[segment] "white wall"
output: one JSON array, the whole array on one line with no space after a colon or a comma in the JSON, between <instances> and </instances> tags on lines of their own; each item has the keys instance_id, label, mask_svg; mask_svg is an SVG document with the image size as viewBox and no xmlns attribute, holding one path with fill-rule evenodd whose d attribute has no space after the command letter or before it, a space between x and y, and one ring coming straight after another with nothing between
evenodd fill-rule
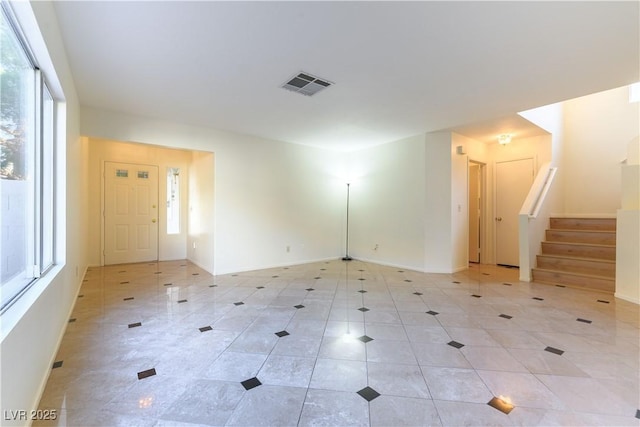
<instances>
[{"instance_id":1,"label":"white wall","mask_svg":"<svg viewBox=\"0 0 640 427\"><path fill-rule=\"evenodd\" d=\"M89 241L89 264L96 266L101 265L103 244L102 228L103 180L104 162L133 163L155 165L159 167L159 233L158 252L159 260L168 260L185 259L187 255L187 219L188 169L192 154L188 151L170 149L143 144L136 144L92 138L87 138L89 150L88 200L89 204L89 227L87 234ZM168 235L166 231L166 215L163 210L166 205L166 167L178 167L184 172L180 190L181 194L181 220L183 222L180 234Z\"/></svg>"},{"instance_id":2,"label":"white wall","mask_svg":"<svg viewBox=\"0 0 640 427\"><path fill-rule=\"evenodd\" d=\"M520 257L521 261L520 280L529 282L532 278L531 268L535 267L537 262L536 257L541 251L541 242L546 239L546 231L549 227L549 218L564 211L563 191L564 187L562 178L564 174L563 165L563 146L564 142L563 109L562 104L558 103L529 110L519 114L525 118L550 133L550 168L557 168L556 175L539 212L537 217L527 219L526 224L522 224L520 234ZM543 156L539 165L544 165L547 156Z\"/></svg>"},{"instance_id":3,"label":"white wall","mask_svg":"<svg viewBox=\"0 0 640 427\"><path fill-rule=\"evenodd\" d=\"M621 196L620 171L620 162L626 158L627 144L638 135L640 124L638 113L639 103L628 103L628 88L627 86L563 102L565 140L563 156L565 215L596 215L601 214L613 216L620 207Z\"/></svg>"},{"instance_id":4,"label":"white wall","mask_svg":"<svg viewBox=\"0 0 640 427\"><path fill-rule=\"evenodd\" d=\"M214 272L214 244L215 222L215 173L214 154L195 151L191 153L191 162L188 173L188 255L189 260L209 272Z\"/></svg>"},{"instance_id":5,"label":"white wall","mask_svg":"<svg viewBox=\"0 0 640 427\"><path fill-rule=\"evenodd\" d=\"M146 143L162 146L211 152L215 155L215 232L214 273L219 274L271 267L339 257L341 244L341 204L343 191L337 167L342 161L344 154L211 129L190 126L88 108L83 108L81 130L84 135L105 139Z\"/></svg>"},{"instance_id":6,"label":"white wall","mask_svg":"<svg viewBox=\"0 0 640 427\"><path fill-rule=\"evenodd\" d=\"M453 271L452 255L453 251L452 234L452 197L451 174L452 167L451 156L451 133L447 132L426 133L425 158L425 198L425 223L424 244L425 250L424 271L433 272L449 273Z\"/></svg>"},{"instance_id":7,"label":"white wall","mask_svg":"<svg viewBox=\"0 0 640 427\"><path fill-rule=\"evenodd\" d=\"M87 157L87 150L80 137L79 130L79 105L52 4L48 2L18 2L13 4L18 19L41 68L48 78L55 99L64 99L58 118L58 130L60 137L57 148L56 189L56 267L48 274L42 278L17 302L2 315L2 323L0 395L0 412L35 409L45 385L62 336L64 332L87 265L86 254L87 243L84 232L87 228L86 169L83 165ZM25 425L24 421L3 420L2 425Z\"/></svg>"},{"instance_id":8,"label":"white wall","mask_svg":"<svg viewBox=\"0 0 640 427\"><path fill-rule=\"evenodd\" d=\"M350 211L350 255L355 258L412 269L420 270L424 269L424 252L425 170L424 165L425 151L425 139L423 134L387 144L354 152L349 154L349 168L357 175L351 184Z\"/></svg>"},{"instance_id":9,"label":"white wall","mask_svg":"<svg viewBox=\"0 0 640 427\"><path fill-rule=\"evenodd\" d=\"M615 296L635 303L640 304L640 245L640 138L636 137L628 143L627 158L625 164L621 166L622 190L622 207L617 213L616 256L616 287Z\"/></svg>"}]
</instances>

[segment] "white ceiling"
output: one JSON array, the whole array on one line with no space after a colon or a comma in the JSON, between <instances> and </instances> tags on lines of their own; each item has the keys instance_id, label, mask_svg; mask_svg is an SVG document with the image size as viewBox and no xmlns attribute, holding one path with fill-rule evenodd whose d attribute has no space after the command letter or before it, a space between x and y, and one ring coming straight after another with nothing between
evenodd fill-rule
<instances>
[{"instance_id":1,"label":"white ceiling","mask_svg":"<svg viewBox=\"0 0 640 427\"><path fill-rule=\"evenodd\" d=\"M74 78L82 105L249 134L271 139L335 149L349 150L379 144L426 132L453 128L468 136L486 139L495 130L526 125L522 132L535 131L514 113L639 81L639 2L483 2L479 1L419 2L313 2L55 1L55 6ZM278 87L301 70L336 83L311 98Z\"/></svg>"}]
</instances>

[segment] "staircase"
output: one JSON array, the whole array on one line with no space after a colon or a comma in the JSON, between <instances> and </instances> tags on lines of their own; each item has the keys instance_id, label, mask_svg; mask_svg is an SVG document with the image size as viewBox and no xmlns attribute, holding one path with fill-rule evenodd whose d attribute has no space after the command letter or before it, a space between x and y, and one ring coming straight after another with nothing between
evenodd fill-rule
<instances>
[{"instance_id":1,"label":"staircase","mask_svg":"<svg viewBox=\"0 0 640 427\"><path fill-rule=\"evenodd\" d=\"M542 254L537 256L537 268L533 268L533 280L542 283L567 286L614 293L615 289L616 225L616 218L550 218L550 228L546 232L546 241L542 242Z\"/></svg>"}]
</instances>

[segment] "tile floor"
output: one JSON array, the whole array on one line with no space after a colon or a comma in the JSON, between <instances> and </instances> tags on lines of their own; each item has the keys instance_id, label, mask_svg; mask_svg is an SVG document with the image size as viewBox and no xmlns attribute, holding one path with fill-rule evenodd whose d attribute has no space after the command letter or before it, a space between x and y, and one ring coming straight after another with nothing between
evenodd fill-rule
<instances>
[{"instance_id":1,"label":"tile floor","mask_svg":"<svg viewBox=\"0 0 640 427\"><path fill-rule=\"evenodd\" d=\"M39 408L59 411L56 422L37 422L33 425L124 426L264 425L389 426L412 425L594 425L640 425L639 358L639 307L608 295L560 287L518 282L516 269L477 265L457 274L426 274L356 261L346 263L339 260L214 277L186 261L97 267L88 270Z\"/></svg>"}]
</instances>

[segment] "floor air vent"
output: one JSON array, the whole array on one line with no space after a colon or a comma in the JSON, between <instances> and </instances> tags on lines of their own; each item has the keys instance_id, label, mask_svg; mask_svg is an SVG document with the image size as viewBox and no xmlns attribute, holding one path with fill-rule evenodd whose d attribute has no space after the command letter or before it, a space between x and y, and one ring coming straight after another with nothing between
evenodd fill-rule
<instances>
[{"instance_id":1,"label":"floor air vent","mask_svg":"<svg viewBox=\"0 0 640 427\"><path fill-rule=\"evenodd\" d=\"M308 96L311 96L332 85L333 83L317 77L305 72L301 72L291 78L281 86L282 88Z\"/></svg>"}]
</instances>

